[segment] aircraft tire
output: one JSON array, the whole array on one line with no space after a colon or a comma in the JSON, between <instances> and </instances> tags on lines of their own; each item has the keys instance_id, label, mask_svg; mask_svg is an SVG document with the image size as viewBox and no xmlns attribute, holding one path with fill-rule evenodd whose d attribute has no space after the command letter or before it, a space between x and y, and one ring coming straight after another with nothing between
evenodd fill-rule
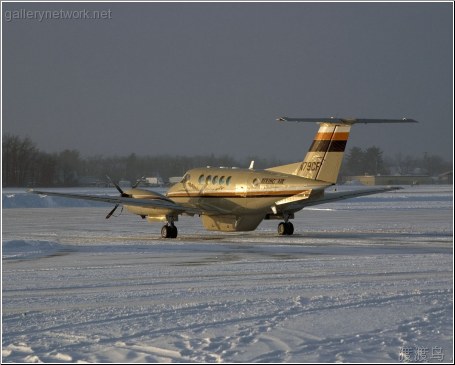
<instances>
[{"instance_id":1,"label":"aircraft tire","mask_svg":"<svg viewBox=\"0 0 455 365\"><path fill-rule=\"evenodd\" d=\"M161 232L161 237L164 238L169 238L170 230L168 225L166 225L162 227Z\"/></svg>"},{"instance_id":2,"label":"aircraft tire","mask_svg":"<svg viewBox=\"0 0 455 365\"><path fill-rule=\"evenodd\" d=\"M278 234L281 235L286 235L286 224L285 222L281 222L280 224L279 222L278 229Z\"/></svg>"},{"instance_id":3,"label":"aircraft tire","mask_svg":"<svg viewBox=\"0 0 455 365\"><path fill-rule=\"evenodd\" d=\"M164 238L176 238L178 234L178 231L176 226L174 225L164 225L161 230L161 237Z\"/></svg>"},{"instance_id":4,"label":"aircraft tire","mask_svg":"<svg viewBox=\"0 0 455 365\"><path fill-rule=\"evenodd\" d=\"M294 231L294 227L292 223L291 222L287 222L285 223L286 229L286 234L289 235L293 235Z\"/></svg>"},{"instance_id":5,"label":"aircraft tire","mask_svg":"<svg viewBox=\"0 0 455 365\"><path fill-rule=\"evenodd\" d=\"M294 227L292 223L290 222L281 222L278 226L278 234L281 235L292 235L294 232Z\"/></svg>"},{"instance_id":6,"label":"aircraft tire","mask_svg":"<svg viewBox=\"0 0 455 365\"><path fill-rule=\"evenodd\" d=\"M176 226L174 225L172 225L170 226L171 232L170 238L176 238L178 234L178 231Z\"/></svg>"}]
</instances>

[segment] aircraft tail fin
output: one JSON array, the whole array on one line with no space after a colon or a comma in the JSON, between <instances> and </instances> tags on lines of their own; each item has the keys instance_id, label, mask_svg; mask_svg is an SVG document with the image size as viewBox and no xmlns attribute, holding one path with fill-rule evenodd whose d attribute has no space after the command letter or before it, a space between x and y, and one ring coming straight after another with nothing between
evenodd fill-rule
<instances>
[{"instance_id":1,"label":"aircraft tail fin","mask_svg":"<svg viewBox=\"0 0 455 365\"><path fill-rule=\"evenodd\" d=\"M412 119L352 119L330 118L292 118L282 117L277 120L282 121L305 122L315 122L321 125L303 161L287 165L279 166L267 169L271 171L281 172L299 176L314 180L322 181L334 184L336 183L352 125L358 123L390 123L417 122Z\"/></svg>"},{"instance_id":2,"label":"aircraft tail fin","mask_svg":"<svg viewBox=\"0 0 455 365\"><path fill-rule=\"evenodd\" d=\"M320 127L303 161L302 161L295 174L299 176L314 180L318 180L332 183L336 183L343 158L345 149L349 136L351 125L325 123L321 123Z\"/></svg>"}]
</instances>

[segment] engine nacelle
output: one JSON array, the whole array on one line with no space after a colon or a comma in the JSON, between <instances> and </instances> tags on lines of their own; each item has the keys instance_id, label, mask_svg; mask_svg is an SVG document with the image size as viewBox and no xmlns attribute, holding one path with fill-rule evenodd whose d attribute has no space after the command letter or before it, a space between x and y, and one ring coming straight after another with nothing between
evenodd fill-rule
<instances>
[{"instance_id":1,"label":"engine nacelle","mask_svg":"<svg viewBox=\"0 0 455 365\"><path fill-rule=\"evenodd\" d=\"M167 222L169 217L172 217L173 222L178 220L178 215L171 210L166 208L160 208L144 207L132 205L125 204L124 206L130 213L146 217L149 222ZM132 198L138 199L155 200L162 200L172 202L169 198L159 193L142 189L134 188L124 192Z\"/></svg>"}]
</instances>

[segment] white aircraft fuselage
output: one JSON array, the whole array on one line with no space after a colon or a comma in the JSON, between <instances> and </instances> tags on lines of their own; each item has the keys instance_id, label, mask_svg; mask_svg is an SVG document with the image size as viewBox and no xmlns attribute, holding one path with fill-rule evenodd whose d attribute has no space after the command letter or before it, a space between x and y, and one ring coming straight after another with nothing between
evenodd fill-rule
<instances>
[{"instance_id":1,"label":"white aircraft fuselage","mask_svg":"<svg viewBox=\"0 0 455 365\"><path fill-rule=\"evenodd\" d=\"M323 193L323 189L333 184L320 182L302 177L264 170L207 167L189 170L184 176L181 182L175 184L166 192L166 197L190 211L199 211L205 228L209 230L232 231L248 231L256 229L260 222L264 219L285 219L280 202L284 203L291 198L300 200L307 199L314 190L319 191L310 196L319 198ZM167 210L124 205L132 213L148 217L149 221L161 221L165 222L169 219ZM136 198L155 198L148 190L134 189L126 192ZM290 217L294 212L287 213Z\"/></svg>"}]
</instances>

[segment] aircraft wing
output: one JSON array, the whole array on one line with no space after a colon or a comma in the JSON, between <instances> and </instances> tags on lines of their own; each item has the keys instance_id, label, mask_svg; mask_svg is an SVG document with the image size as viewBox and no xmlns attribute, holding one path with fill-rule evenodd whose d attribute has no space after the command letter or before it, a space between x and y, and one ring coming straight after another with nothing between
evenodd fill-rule
<instances>
[{"instance_id":1,"label":"aircraft wing","mask_svg":"<svg viewBox=\"0 0 455 365\"><path fill-rule=\"evenodd\" d=\"M386 187L384 188L370 188L339 192L324 192L324 194L315 194L314 198L311 197L311 195L305 199L300 199L294 202L290 202L289 204L282 205L280 208L285 211L296 211L308 206L311 206L323 204L351 198L375 194L389 191L393 191L403 189L400 187Z\"/></svg>"},{"instance_id":2,"label":"aircraft wing","mask_svg":"<svg viewBox=\"0 0 455 365\"><path fill-rule=\"evenodd\" d=\"M63 197L67 198L89 200L114 204L118 204L144 207L153 208L168 209L174 212L179 214L184 212L188 212L188 209L180 205L175 203L169 199L153 198L145 199L125 197L118 196L96 195L77 194L71 193L65 193L42 191L32 189L28 191L35 194Z\"/></svg>"}]
</instances>

